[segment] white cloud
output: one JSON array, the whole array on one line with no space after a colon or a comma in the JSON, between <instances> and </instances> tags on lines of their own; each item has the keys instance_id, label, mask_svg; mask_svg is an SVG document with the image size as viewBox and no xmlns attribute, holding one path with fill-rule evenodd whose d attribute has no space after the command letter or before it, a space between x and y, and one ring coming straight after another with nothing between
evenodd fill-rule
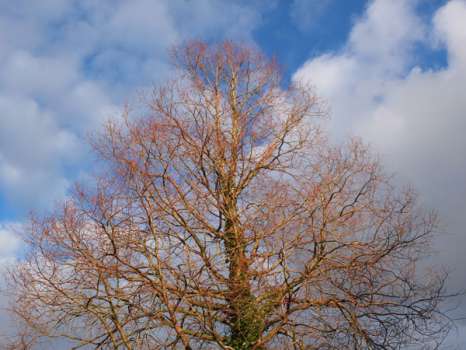
<instances>
[{"instance_id":1,"label":"white cloud","mask_svg":"<svg viewBox=\"0 0 466 350\"><path fill-rule=\"evenodd\" d=\"M448 155L449 161L455 161L456 149L464 145L462 141L462 128L466 122L463 111L465 103L461 92L466 76L463 72L466 66L466 59L461 59L463 53L466 49L459 44L461 36L466 36L466 22L455 20L465 15L466 3L461 1L451 1L438 11L434 19L434 26L426 37L415 35L418 27L426 27L414 13L413 2L378 0L370 5L365 16L355 24L348 43L341 52L326 54L309 60L294 74L294 79L309 82L316 86L321 95L329 100L333 113L332 132L338 135L351 133L362 134L385 153L398 152L402 160L413 152L413 158L422 159L425 154L434 152L435 158ZM415 56L411 49L419 44L429 45L433 37L440 38L447 46L449 63L447 68L435 71L415 67L407 72L407 67L411 66ZM394 35L390 29L391 24L396 32L405 34ZM461 157L457 157L456 162L461 162ZM392 21L393 17L398 18L397 22ZM383 17L383 13L392 15Z\"/></svg>"},{"instance_id":2,"label":"white cloud","mask_svg":"<svg viewBox=\"0 0 466 350\"><path fill-rule=\"evenodd\" d=\"M347 44L342 50L312 58L295 73L293 79L312 83L323 97L327 99L332 109L332 120L328 128L336 139L349 134L360 135L381 154L389 170L397 172L402 181L411 183L418 189L425 204L439 210L442 223L441 231L446 232L434 243L439 255L434 261L455 269L449 284L455 288L464 288L466 281L462 268L466 263L466 257L463 251L466 244L466 181L466 136L466 101L464 94L466 79L466 2L462 0L449 1L437 11L431 21L423 20L416 12L416 2L405 0L374 0L368 7L365 15L355 23ZM436 46L446 50L448 61L447 66L439 69L421 68L415 49L420 46L434 50ZM462 303L461 313L466 308L466 302Z\"/></svg>"},{"instance_id":3,"label":"white cloud","mask_svg":"<svg viewBox=\"0 0 466 350\"><path fill-rule=\"evenodd\" d=\"M57 125L54 115L41 107L34 100L24 97L16 96L0 95L0 187L9 200L13 194L15 199L24 203L28 202L32 206L45 203L55 197L65 181L60 175L58 161L65 156L71 158L77 154L78 144L75 135Z\"/></svg>"},{"instance_id":4,"label":"white cloud","mask_svg":"<svg viewBox=\"0 0 466 350\"><path fill-rule=\"evenodd\" d=\"M466 45L464 44L466 40L465 19L464 15L466 10L466 2L463 0L456 0L448 2L448 4L438 11L434 18L434 22L438 35L447 45L449 52L449 64L457 68L464 70L466 63Z\"/></svg>"},{"instance_id":5,"label":"white cloud","mask_svg":"<svg viewBox=\"0 0 466 350\"><path fill-rule=\"evenodd\" d=\"M122 2L110 19L107 28L108 33L106 37L112 41L124 43L125 47L131 50L152 50L163 49L179 40L179 34L174 22L175 18L169 14L168 2L145 0L137 0L139 1Z\"/></svg>"},{"instance_id":6,"label":"white cloud","mask_svg":"<svg viewBox=\"0 0 466 350\"><path fill-rule=\"evenodd\" d=\"M83 136L96 129L105 119L118 114L119 106L132 101L137 90L162 80L168 76L167 48L190 37L214 38L231 37L251 40L250 35L258 21L256 3L236 2L168 0L161 1L139 0L130 1L48 0L34 2L19 0L14 2L0 2L0 190L11 206L25 210L48 207L55 200L63 197L70 182L77 177L69 169L75 169L83 159Z\"/></svg>"},{"instance_id":7,"label":"white cloud","mask_svg":"<svg viewBox=\"0 0 466 350\"><path fill-rule=\"evenodd\" d=\"M17 222L0 222L0 276L3 278L0 278L0 310L3 311L8 305L9 300L6 291L5 275L6 270L4 270L16 262L18 252L22 249L22 242L17 233L22 228L22 224ZM11 320L6 312L0 312L0 322L1 326L0 333L0 348L3 342L5 334L9 332L11 325Z\"/></svg>"},{"instance_id":8,"label":"white cloud","mask_svg":"<svg viewBox=\"0 0 466 350\"><path fill-rule=\"evenodd\" d=\"M408 59L413 43L423 37L425 29L423 24L414 12L416 1L396 0L378 0L372 2L367 9L364 17L354 25L349 40L347 49L351 54L356 55L382 72L388 73L397 72ZM385 63L389 65L385 67L381 65Z\"/></svg>"},{"instance_id":9,"label":"white cloud","mask_svg":"<svg viewBox=\"0 0 466 350\"><path fill-rule=\"evenodd\" d=\"M15 92L21 94L40 97L48 100L56 98L57 94L61 94L61 90L66 89L79 78L76 63L71 61L65 57L41 57L33 56L30 52L19 50L12 52L5 60L2 68L0 77L3 86L8 88L9 93Z\"/></svg>"},{"instance_id":10,"label":"white cloud","mask_svg":"<svg viewBox=\"0 0 466 350\"><path fill-rule=\"evenodd\" d=\"M21 247L22 243L19 236L14 232L20 229L22 225L19 223L0 223L0 266L5 266L3 264L11 261L15 259L17 253Z\"/></svg>"}]
</instances>

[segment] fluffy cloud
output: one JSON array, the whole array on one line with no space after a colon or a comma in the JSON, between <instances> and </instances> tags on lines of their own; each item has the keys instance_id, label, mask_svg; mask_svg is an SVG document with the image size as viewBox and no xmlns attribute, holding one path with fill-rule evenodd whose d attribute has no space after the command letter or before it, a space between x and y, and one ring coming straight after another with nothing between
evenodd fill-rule
<instances>
[{"instance_id":1,"label":"fluffy cloud","mask_svg":"<svg viewBox=\"0 0 466 350\"><path fill-rule=\"evenodd\" d=\"M355 23L347 43L341 51L311 58L295 73L293 80L312 83L323 97L327 99L332 109L332 119L329 128L336 139L349 134L360 135L375 147L384 159L389 170L397 172L402 181L411 183L418 189L425 204L439 210L442 222L441 237L434 244L439 254L436 261L452 268L466 265L466 257L463 252L466 241L466 200L466 159L463 154L466 149L466 100L464 96L466 77L466 2L461 0L451 0L437 11L431 21L422 20L416 9L416 2L405 0L374 0L368 7L364 16ZM440 69L422 68L416 61L419 47L429 50L446 50L448 60L446 66ZM452 271L451 287L463 289L466 282L462 267Z\"/></svg>"},{"instance_id":2,"label":"fluffy cloud","mask_svg":"<svg viewBox=\"0 0 466 350\"><path fill-rule=\"evenodd\" d=\"M17 223L4 223L0 225L0 268L5 266L6 264L10 263L16 259L16 255L20 249L22 244L20 239L15 232L21 228L21 224Z\"/></svg>"},{"instance_id":3,"label":"fluffy cloud","mask_svg":"<svg viewBox=\"0 0 466 350\"><path fill-rule=\"evenodd\" d=\"M22 242L21 241L15 232L21 229L21 223L11 222L0 224L0 273L3 274L6 268L15 262L18 254L22 246ZM0 347L2 347L5 334L10 332L9 330L12 325L9 317L6 312L0 312L0 323L2 326L0 333ZM3 277L0 281L0 310L4 311L4 308L8 307L8 298L4 292L6 288L5 281Z\"/></svg>"},{"instance_id":4,"label":"fluffy cloud","mask_svg":"<svg viewBox=\"0 0 466 350\"><path fill-rule=\"evenodd\" d=\"M332 130L337 134L348 130L349 124L354 125L354 118L362 118L365 114L372 115L371 108L376 100L381 98L389 84L400 77L413 60L412 53L416 45L422 38L426 30L424 25L416 15L413 1L396 0L390 1L372 1L363 17L355 23L345 47L339 52L326 54L313 58L305 63L295 74L293 79L309 82L317 87L321 95L325 97L330 101L335 116ZM342 114L347 114L345 120L351 119L349 123L342 124ZM348 111L349 106L351 115L342 112Z\"/></svg>"},{"instance_id":5,"label":"fluffy cloud","mask_svg":"<svg viewBox=\"0 0 466 350\"><path fill-rule=\"evenodd\" d=\"M1 95L0 100L0 113L1 117L0 130L0 188L6 195L7 199L14 199L25 203L33 199L32 204L44 204L63 193L59 192L67 182L60 174L57 160L75 152L77 148L77 141L74 134L58 126L53 114L41 108L38 102L24 96Z\"/></svg>"},{"instance_id":6,"label":"fluffy cloud","mask_svg":"<svg viewBox=\"0 0 466 350\"><path fill-rule=\"evenodd\" d=\"M21 229L21 223L11 222L0 224L0 273L3 274L6 268L16 261L18 252L20 251L22 245L21 241L15 232ZM6 326L11 321L5 312L0 312L0 323L2 326L0 333L0 346L2 346L3 337L7 328ZM0 310L2 310L8 306L8 297L3 292L5 289L5 282L3 277L0 281L0 298Z\"/></svg>"},{"instance_id":7,"label":"fluffy cloud","mask_svg":"<svg viewBox=\"0 0 466 350\"><path fill-rule=\"evenodd\" d=\"M191 37L215 38L228 37L250 40L251 32L258 21L255 3L200 0L193 6L184 0L169 0L159 1L137 0L133 1L49 0L34 2L20 0L0 3L0 190L8 205L21 209L43 208L57 199L63 197L70 182L80 173L75 171L84 159L82 136L100 126L103 120L118 114L119 106L131 100L134 92L163 79L169 74L166 52L169 47Z\"/></svg>"}]
</instances>

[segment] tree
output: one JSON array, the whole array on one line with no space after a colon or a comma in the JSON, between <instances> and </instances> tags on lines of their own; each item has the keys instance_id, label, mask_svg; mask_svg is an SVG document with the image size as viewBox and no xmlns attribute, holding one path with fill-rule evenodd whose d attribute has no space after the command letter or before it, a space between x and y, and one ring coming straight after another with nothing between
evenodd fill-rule
<instances>
[{"instance_id":1,"label":"tree","mask_svg":"<svg viewBox=\"0 0 466 350\"><path fill-rule=\"evenodd\" d=\"M25 238L30 250L25 260L10 272L11 289L16 297L11 308L35 338L65 337L77 348L108 349L397 349L407 346L435 346L450 324L438 307L444 298L445 275L415 268L426 251L436 224L435 215L419 209L414 192L396 190L366 147L356 139L339 146L331 146L319 128L323 105L309 88L293 85L283 88L276 63L255 50L227 42L212 46L193 41L172 52L179 77L154 90L138 118L131 118L129 111L121 121L108 123L104 132L94 138L93 146L105 165L92 185L77 186L71 198L47 217L33 218Z\"/></svg>"}]
</instances>

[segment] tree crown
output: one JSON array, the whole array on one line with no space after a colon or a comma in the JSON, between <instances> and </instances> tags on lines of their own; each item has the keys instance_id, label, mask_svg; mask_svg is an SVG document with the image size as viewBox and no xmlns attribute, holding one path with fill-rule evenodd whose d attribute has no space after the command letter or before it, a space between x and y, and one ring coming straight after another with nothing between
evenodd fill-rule
<instances>
[{"instance_id":1,"label":"tree crown","mask_svg":"<svg viewBox=\"0 0 466 350\"><path fill-rule=\"evenodd\" d=\"M420 278L416 265L435 227L436 217L419 209L412 191L397 191L362 142L354 140L337 147L329 144L318 126L317 118L324 114L321 103L312 90L302 86L281 87L278 65L255 50L229 42L213 45L193 41L174 50L172 56L180 77L152 90L144 117L108 123L104 132L94 139L95 150L108 167L95 180L94 189L78 187L70 199L48 217L35 219L26 239L31 249L28 258L9 274L16 298L12 308L25 325L22 344L32 337L65 337L78 347L118 349L395 349L413 345L435 345L449 324L438 308L443 296L444 275L432 274Z\"/></svg>"}]
</instances>

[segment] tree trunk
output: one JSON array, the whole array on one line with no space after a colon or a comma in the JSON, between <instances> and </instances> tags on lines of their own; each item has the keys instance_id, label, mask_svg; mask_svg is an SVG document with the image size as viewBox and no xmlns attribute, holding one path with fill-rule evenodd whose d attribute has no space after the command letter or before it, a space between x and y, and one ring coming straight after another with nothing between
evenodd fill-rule
<instances>
[{"instance_id":1,"label":"tree trunk","mask_svg":"<svg viewBox=\"0 0 466 350\"><path fill-rule=\"evenodd\" d=\"M228 294L227 299L229 304L230 320L230 330L229 345L235 349L242 350L252 349L262 332L264 322L260 307L257 302L251 290L250 280L249 265L248 259L246 253L244 233L241 226L237 213L236 202L229 197L229 203L226 207L225 234L224 244L229 266L229 271Z\"/></svg>"}]
</instances>

